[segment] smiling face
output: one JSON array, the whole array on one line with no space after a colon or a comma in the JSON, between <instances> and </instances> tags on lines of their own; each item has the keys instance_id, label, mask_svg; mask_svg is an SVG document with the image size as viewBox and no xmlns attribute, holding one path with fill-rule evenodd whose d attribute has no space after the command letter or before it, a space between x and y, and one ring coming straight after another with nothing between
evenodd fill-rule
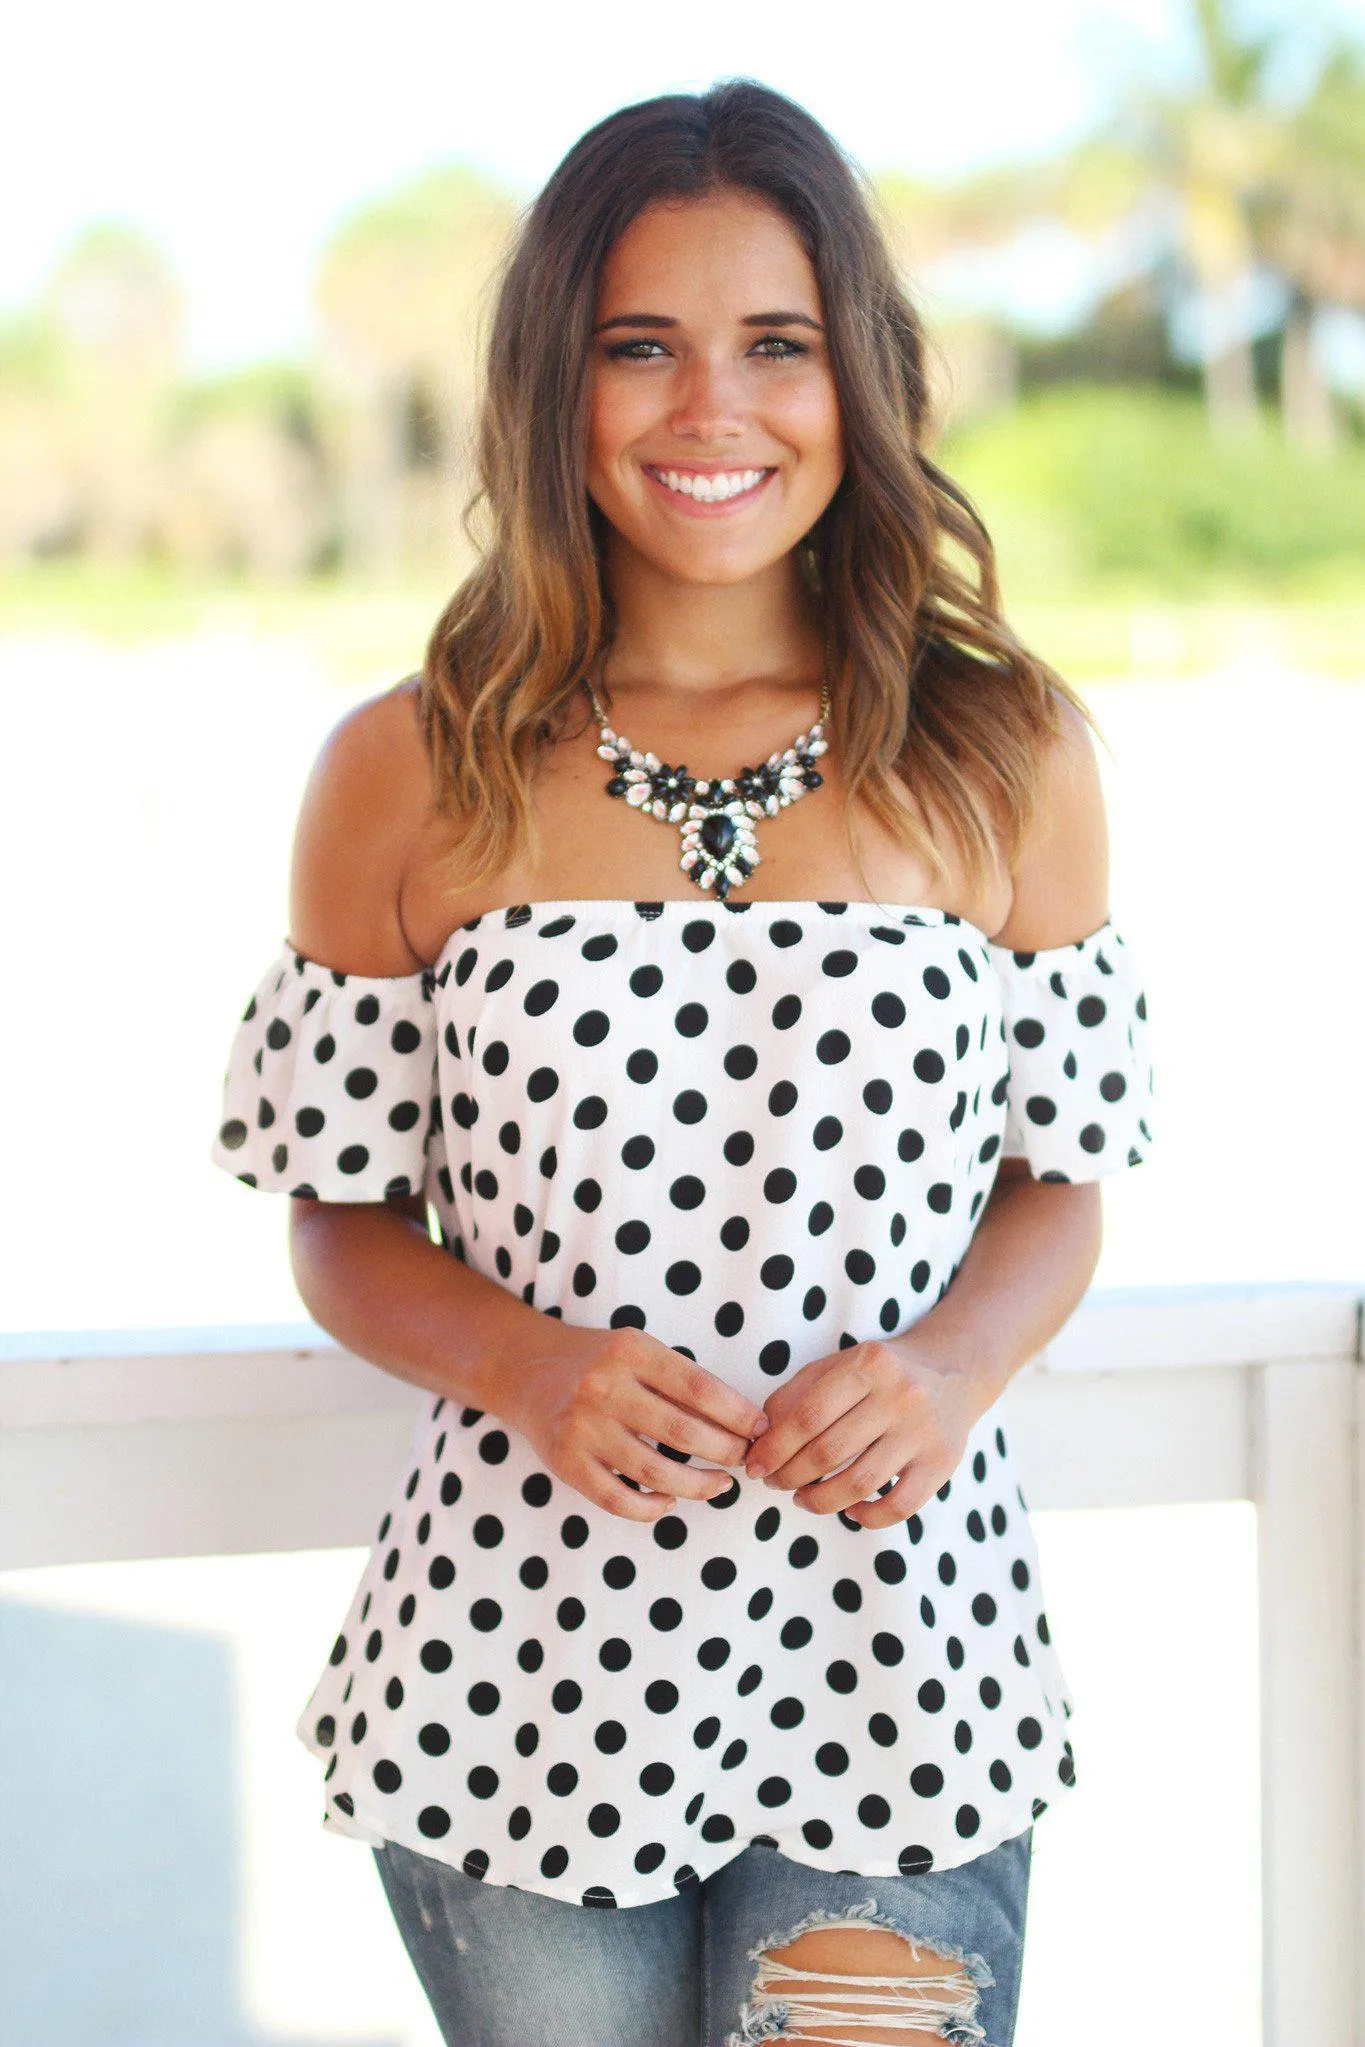
<instances>
[{"instance_id":1,"label":"smiling face","mask_svg":"<svg viewBox=\"0 0 1365 2047\"><path fill-rule=\"evenodd\" d=\"M830 503L845 470L840 415L815 272L795 231L781 213L753 195L731 190L704 199L654 202L639 213L608 253L599 282L591 355L587 489L620 541L665 575L693 584L733 584L757 576L790 553Z\"/></svg>"}]
</instances>

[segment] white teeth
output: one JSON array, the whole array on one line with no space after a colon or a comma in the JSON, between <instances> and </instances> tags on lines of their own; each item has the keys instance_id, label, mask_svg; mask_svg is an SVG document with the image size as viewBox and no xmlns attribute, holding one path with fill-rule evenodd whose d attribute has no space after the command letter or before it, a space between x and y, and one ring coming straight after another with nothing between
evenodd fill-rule
<instances>
[{"instance_id":1,"label":"white teeth","mask_svg":"<svg viewBox=\"0 0 1365 2047\"><path fill-rule=\"evenodd\" d=\"M722 502L752 489L763 479L766 472L760 469L710 475L690 472L662 471L656 469L651 472L670 489L700 502Z\"/></svg>"}]
</instances>

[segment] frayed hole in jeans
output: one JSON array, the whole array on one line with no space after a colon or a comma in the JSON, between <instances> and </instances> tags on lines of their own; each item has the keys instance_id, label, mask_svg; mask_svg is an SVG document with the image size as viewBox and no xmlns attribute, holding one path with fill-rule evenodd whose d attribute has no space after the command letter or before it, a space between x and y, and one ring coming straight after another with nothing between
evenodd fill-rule
<instances>
[{"instance_id":1,"label":"frayed hole in jeans","mask_svg":"<svg viewBox=\"0 0 1365 2047\"><path fill-rule=\"evenodd\" d=\"M849 2047L916 2033L960 2047L986 2047L986 2035L976 2019L981 1989L995 1981L984 1959L927 1939L920 1941L877 1910L874 1899L850 1912L812 1912L795 1928L748 1951L758 1963L750 2000L741 2010L739 2030L729 2036L725 2047L746 2047L778 2038L849 2041ZM913 1968L894 1974L845 1972L829 1954L824 1968L801 1967L773 1951L792 1948L806 1933L870 1928L892 1933L907 1947Z\"/></svg>"}]
</instances>

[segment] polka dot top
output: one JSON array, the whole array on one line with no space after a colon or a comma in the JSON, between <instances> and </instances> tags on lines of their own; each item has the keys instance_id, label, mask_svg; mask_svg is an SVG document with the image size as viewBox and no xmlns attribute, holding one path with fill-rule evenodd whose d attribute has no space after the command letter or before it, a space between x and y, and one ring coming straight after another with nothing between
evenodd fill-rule
<instances>
[{"instance_id":1,"label":"polka dot top","mask_svg":"<svg viewBox=\"0 0 1365 2047\"><path fill-rule=\"evenodd\" d=\"M911 1325L945 1293L971 1240L1002 1156L1022 1156L1038 1179L1088 1181L1144 1161L1152 1139L1146 1004L1132 956L1111 920L1074 944L1013 952L946 910L860 902L580 900L518 904L457 927L433 968L389 979L342 974L285 947L248 1003L231 1049L213 1161L253 1187L336 1202L425 1191L447 1250L548 1314L582 1326L637 1325L762 1402L806 1362ZM695 1884L756 1839L812 1867L877 1875L959 1865L1024 1830L1073 1780L1068 1689L1048 1632L1033 1540L1006 1438L992 1413L976 1424L958 1469L916 1515L882 1530L809 1510L740 1471L716 1500L685 1500L652 1525L611 1514L544 1469L522 1435L489 1413L436 1396L425 1405L334 1647L295 1730L325 1767L324 1827L367 1842L394 1840L481 1878L596 1907L644 1905Z\"/></svg>"}]
</instances>

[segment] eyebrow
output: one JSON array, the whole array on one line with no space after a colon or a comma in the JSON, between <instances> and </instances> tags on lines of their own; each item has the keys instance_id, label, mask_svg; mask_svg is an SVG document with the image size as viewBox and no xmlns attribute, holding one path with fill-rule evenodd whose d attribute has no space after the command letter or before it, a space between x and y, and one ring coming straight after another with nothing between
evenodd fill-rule
<instances>
[{"instance_id":1,"label":"eyebrow","mask_svg":"<svg viewBox=\"0 0 1365 2047\"><path fill-rule=\"evenodd\" d=\"M798 311L772 311L745 315L740 324L747 327L772 327L798 325L806 327L818 333L824 331L819 323L808 315ZM592 330L596 333L619 327L643 327L655 329L669 329L678 327L681 323L673 317L649 313L624 313L610 317Z\"/></svg>"}]
</instances>

